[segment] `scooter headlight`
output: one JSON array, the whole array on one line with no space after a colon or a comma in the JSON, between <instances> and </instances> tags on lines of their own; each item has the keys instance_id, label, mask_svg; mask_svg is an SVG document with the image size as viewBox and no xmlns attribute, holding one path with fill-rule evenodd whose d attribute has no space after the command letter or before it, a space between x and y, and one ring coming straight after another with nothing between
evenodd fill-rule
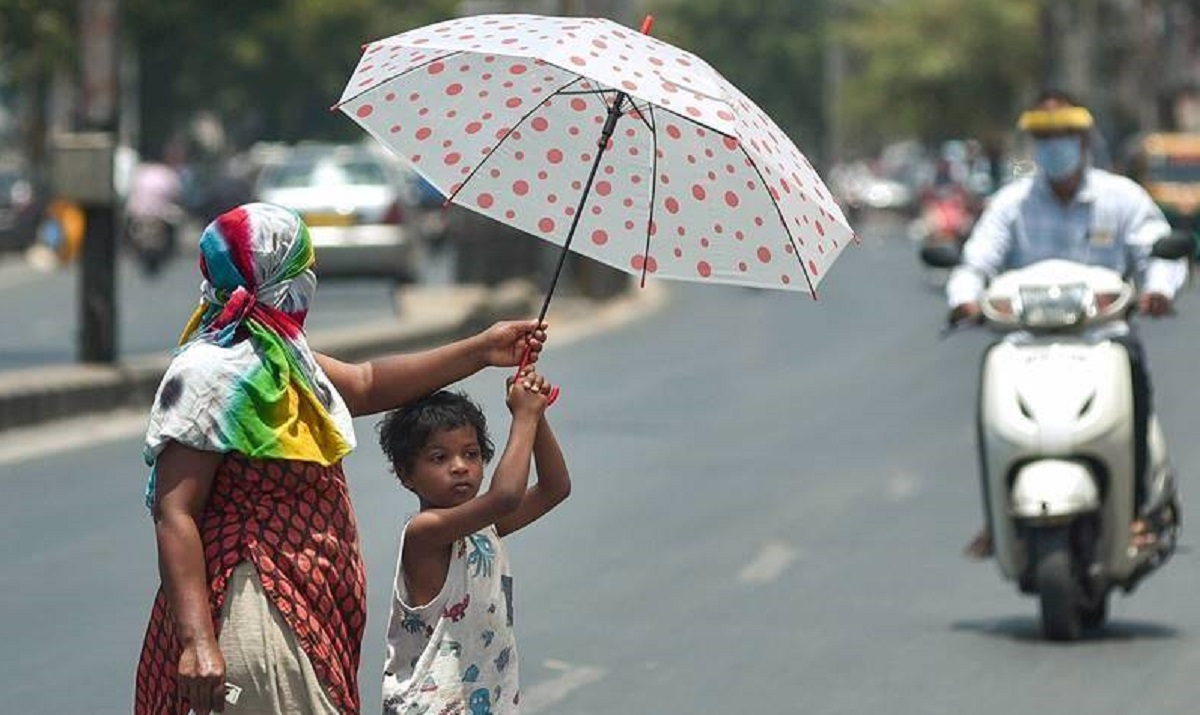
<instances>
[{"instance_id":1,"label":"scooter headlight","mask_svg":"<svg viewBox=\"0 0 1200 715\"><path fill-rule=\"evenodd\" d=\"M1019 291L1021 306L1020 320L1025 325L1031 327L1062 327L1080 324L1085 319L1092 301L1090 288L1082 282L1073 284L1040 286L1022 286Z\"/></svg>"}]
</instances>

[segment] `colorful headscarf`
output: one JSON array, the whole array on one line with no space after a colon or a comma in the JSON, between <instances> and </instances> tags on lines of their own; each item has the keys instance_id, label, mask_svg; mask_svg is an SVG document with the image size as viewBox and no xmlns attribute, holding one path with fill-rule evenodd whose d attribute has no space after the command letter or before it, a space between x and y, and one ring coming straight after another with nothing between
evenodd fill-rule
<instances>
[{"instance_id":1,"label":"colorful headscarf","mask_svg":"<svg viewBox=\"0 0 1200 715\"><path fill-rule=\"evenodd\" d=\"M304 336L303 324L316 287L313 246L305 223L292 211L272 204L250 203L221 215L204 230L200 242L202 282L202 300L180 338L181 347L161 381L150 416L143 456L152 468L166 442L173 440L202 451L237 452L250 457L291 459L329 465L343 458L355 445L352 421L345 404L317 364ZM153 505L154 472L147 487L147 505Z\"/></svg>"}]
</instances>

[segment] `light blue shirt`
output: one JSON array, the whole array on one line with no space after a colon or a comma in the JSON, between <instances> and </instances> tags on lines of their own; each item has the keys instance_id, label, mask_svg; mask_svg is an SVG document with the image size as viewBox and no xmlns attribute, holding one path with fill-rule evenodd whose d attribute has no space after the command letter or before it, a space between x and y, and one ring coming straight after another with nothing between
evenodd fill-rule
<instances>
[{"instance_id":1,"label":"light blue shirt","mask_svg":"<svg viewBox=\"0 0 1200 715\"><path fill-rule=\"evenodd\" d=\"M1158 292L1172 298L1186 278L1186 262L1152 258L1149 253L1155 241L1171 232L1170 226L1149 195L1132 180L1100 169L1087 168L1077 194L1067 205L1061 202L1043 176L1026 177L1010 183L995 194L964 247L961 265L951 274L946 290L950 306L979 300L987 282L1001 272L1054 258L1107 267L1134 281L1143 292Z\"/></svg>"}]
</instances>

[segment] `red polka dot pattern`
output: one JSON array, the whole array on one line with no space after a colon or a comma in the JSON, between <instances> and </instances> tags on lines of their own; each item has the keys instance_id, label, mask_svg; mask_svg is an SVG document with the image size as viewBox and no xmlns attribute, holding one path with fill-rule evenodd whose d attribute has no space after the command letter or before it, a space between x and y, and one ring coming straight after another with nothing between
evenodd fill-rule
<instances>
[{"instance_id":1,"label":"red polka dot pattern","mask_svg":"<svg viewBox=\"0 0 1200 715\"><path fill-rule=\"evenodd\" d=\"M210 589L211 610L216 624L224 602L228 580L237 564L249 560L255 564L265 591L300 643L331 700L342 713L359 713L357 676L363 631L366 621L365 576L358 544L357 529L341 464L325 468L315 463L250 459L233 452L221 462L200 525ZM176 676L180 647L165 596L160 589L154 601L137 671L134 711L138 715L185 714L190 708L177 697Z\"/></svg>"},{"instance_id":2,"label":"red polka dot pattern","mask_svg":"<svg viewBox=\"0 0 1200 715\"><path fill-rule=\"evenodd\" d=\"M627 271L677 279L725 282L795 290L813 290L853 233L830 193L804 155L762 110L700 58L656 39L604 19L479 14L420 28L368 45L343 94L341 109L458 203L561 245L566 239L610 104L621 90L633 100L610 141L579 223L571 249Z\"/></svg>"}]
</instances>

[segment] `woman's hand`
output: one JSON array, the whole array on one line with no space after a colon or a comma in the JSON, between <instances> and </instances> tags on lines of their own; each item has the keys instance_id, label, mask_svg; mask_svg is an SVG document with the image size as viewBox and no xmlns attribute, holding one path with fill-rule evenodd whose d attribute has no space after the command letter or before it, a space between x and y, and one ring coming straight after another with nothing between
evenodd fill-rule
<instances>
[{"instance_id":1,"label":"woman's hand","mask_svg":"<svg viewBox=\"0 0 1200 715\"><path fill-rule=\"evenodd\" d=\"M486 365L496 367L512 367L520 364L528 347L529 355L525 362L530 365L536 362L547 336L546 330L548 326L544 321L539 328L536 320L498 322L479 335L483 359Z\"/></svg>"},{"instance_id":2,"label":"woman's hand","mask_svg":"<svg viewBox=\"0 0 1200 715\"><path fill-rule=\"evenodd\" d=\"M226 664L216 640L200 639L183 648L178 665L178 690L182 698L186 699L195 715L207 715L211 712L223 713L225 701L225 676Z\"/></svg>"}]
</instances>

